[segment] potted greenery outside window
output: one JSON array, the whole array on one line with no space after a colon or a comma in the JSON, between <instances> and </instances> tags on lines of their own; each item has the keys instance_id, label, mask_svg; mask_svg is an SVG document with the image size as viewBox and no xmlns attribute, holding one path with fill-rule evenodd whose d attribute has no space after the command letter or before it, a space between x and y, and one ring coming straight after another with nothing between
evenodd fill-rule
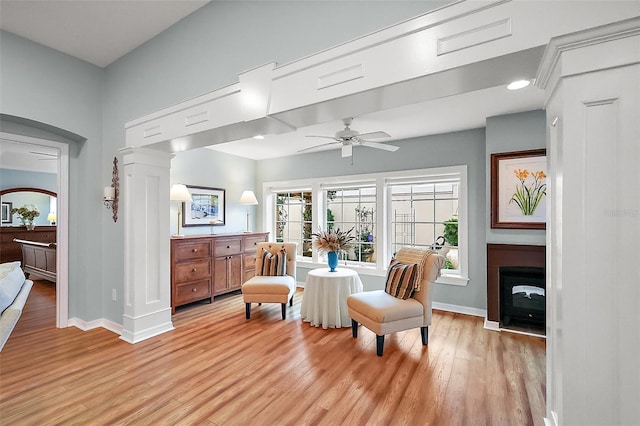
<instances>
[{"instance_id":1,"label":"potted greenery outside window","mask_svg":"<svg viewBox=\"0 0 640 426\"><path fill-rule=\"evenodd\" d=\"M34 223L34 219L40 215L39 211L34 205L30 205L31 209L27 205L23 205L23 206L19 208L15 208L11 209L11 214L17 214L21 221L24 226L29 230L33 230L35 227Z\"/></svg>"},{"instance_id":2,"label":"potted greenery outside window","mask_svg":"<svg viewBox=\"0 0 640 426\"><path fill-rule=\"evenodd\" d=\"M444 222L444 238L446 242L450 249L446 252L446 257L447 261L445 267L447 269L458 269L458 219L455 217L453 217Z\"/></svg>"}]
</instances>

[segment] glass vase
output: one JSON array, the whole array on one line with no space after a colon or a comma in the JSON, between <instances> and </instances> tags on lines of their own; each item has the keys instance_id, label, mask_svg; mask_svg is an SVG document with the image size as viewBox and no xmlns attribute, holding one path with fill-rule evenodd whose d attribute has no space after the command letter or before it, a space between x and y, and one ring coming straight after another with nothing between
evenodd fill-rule
<instances>
[{"instance_id":1,"label":"glass vase","mask_svg":"<svg viewBox=\"0 0 640 426\"><path fill-rule=\"evenodd\" d=\"M328 261L328 265L330 269L330 272L336 272L336 269L338 265L338 253L334 251L332 251L327 253Z\"/></svg>"}]
</instances>

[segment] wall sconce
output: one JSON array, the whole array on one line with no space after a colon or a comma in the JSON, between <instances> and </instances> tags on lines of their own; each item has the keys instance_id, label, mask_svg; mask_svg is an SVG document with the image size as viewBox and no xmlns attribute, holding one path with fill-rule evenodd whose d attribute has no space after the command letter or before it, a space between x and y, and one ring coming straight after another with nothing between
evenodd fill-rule
<instances>
[{"instance_id":1,"label":"wall sconce","mask_svg":"<svg viewBox=\"0 0 640 426\"><path fill-rule=\"evenodd\" d=\"M258 205L258 201L253 191L247 190L242 193L239 203L242 205L246 205L246 228L245 232L249 232L249 208L248 206L253 205Z\"/></svg>"},{"instance_id":2,"label":"wall sconce","mask_svg":"<svg viewBox=\"0 0 640 426\"><path fill-rule=\"evenodd\" d=\"M176 237L180 237L184 236L180 233L180 224L181 220L182 208L184 202L192 202L191 194L187 189L186 185L182 184L175 184L171 187L170 194L170 201L178 201L177 227L177 234L173 235Z\"/></svg>"},{"instance_id":3,"label":"wall sconce","mask_svg":"<svg viewBox=\"0 0 640 426\"><path fill-rule=\"evenodd\" d=\"M50 223L50 225L54 225L56 224L56 220L57 218L56 213L52 212L50 212L47 217L47 219Z\"/></svg>"},{"instance_id":4,"label":"wall sconce","mask_svg":"<svg viewBox=\"0 0 640 426\"><path fill-rule=\"evenodd\" d=\"M118 162L116 157L114 157L113 163L112 182L111 186L104 188L103 198L104 200L104 204L107 208L112 210L113 214L113 221L117 223L118 213L119 187L118 167L117 164Z\"/></svg>"}]
</instances>

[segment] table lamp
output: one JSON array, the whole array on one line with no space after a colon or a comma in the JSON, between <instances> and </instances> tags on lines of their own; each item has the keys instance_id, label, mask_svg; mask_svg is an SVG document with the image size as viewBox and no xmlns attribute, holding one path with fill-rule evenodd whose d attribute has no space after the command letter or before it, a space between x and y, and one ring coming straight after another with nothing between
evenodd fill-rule
<instances>
[{"instance_id":1,"label":"table lamp","mask_svg":"<svg viewBox=\"0 0 640 426\"><path fill-rule=\"evenodd\" d=\"M242 205L246 205L246 228L245 232L249 232L249 207L247 206L254 205L259 205L258 201L253 191L247 190L242 193L239 203Z\"/></svg>"},{"instance_id":2,"label":"table lamp","mask_svg":"<svg viewBox=\"0 0 640 426\"><path fill-rule=\"evenodd\" d=\"M47 217L47 219L50 223L50 225L55 225L56 219L57 219L56 214L57 213L51 212L50 212Z\"/></svg>"},{"instance_id":3,"label":"table lamp","mask_svg":"<svg viewBox=\"0 0 640 426\"><path fill-rule=\"evenodd\" d=\"M184 236L180 232L180 223L181 219L183 202L192 202L192 198L190 193L185 185L181 184L175 184L171 187L170 194L170 201L178 201L178 210L177 219L178 217L177 226L177 233L173 236L180 237Z\"/></svg>"}]
</instances>

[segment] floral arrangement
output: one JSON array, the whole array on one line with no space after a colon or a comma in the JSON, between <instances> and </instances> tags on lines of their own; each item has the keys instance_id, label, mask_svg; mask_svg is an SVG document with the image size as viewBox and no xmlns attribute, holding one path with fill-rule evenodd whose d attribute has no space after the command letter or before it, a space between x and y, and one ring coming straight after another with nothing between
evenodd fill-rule
<instances>
[{"instance_id":1,"label":"floral arrangement","mask_svg":"<svg viewBox=\"0 0 640 426\"><path fill-rule=\"evenodd\" d=\"M348 231L342 231L338 228L336 229L330 229L323 231L320 229L315 233L311 233L314 238L314 243L316 247L321 253L334 251L335 252L345 252L352 248L354 240L354 238L351 234L354 228L352 228Z\"/></svg>"},{"instance_id":2,"label":"floral arrangement","mask_svg":"<svg viewBox=\"0 0 640 426\"><path fill-rule=\"evenodd\" d=\"M542 171L531 172L528 170L516 169L514 173L516 177L520 182L516 187L515 192L509 202L509 204L514 201L518 206L524 216L529 216L534 214L544 195L546 195L546 184L542 181L548 176ZM533 177L533 182L527 183L529 176Z\"/></svg>"},{"instance_id":3,"label":"floral arrangement","mask_svg":"<svg viewBox=\"0 0 640 426\"><path fill-rule=\"evenodd\" d=\"M11 214L17 214L20 218L23 224L34 222L35 217L41 216L38 210L34 205L30 205L32 209L30 209L25 205L19 208L15 208L11 209Z\"/></svg>"}]
</instances>

